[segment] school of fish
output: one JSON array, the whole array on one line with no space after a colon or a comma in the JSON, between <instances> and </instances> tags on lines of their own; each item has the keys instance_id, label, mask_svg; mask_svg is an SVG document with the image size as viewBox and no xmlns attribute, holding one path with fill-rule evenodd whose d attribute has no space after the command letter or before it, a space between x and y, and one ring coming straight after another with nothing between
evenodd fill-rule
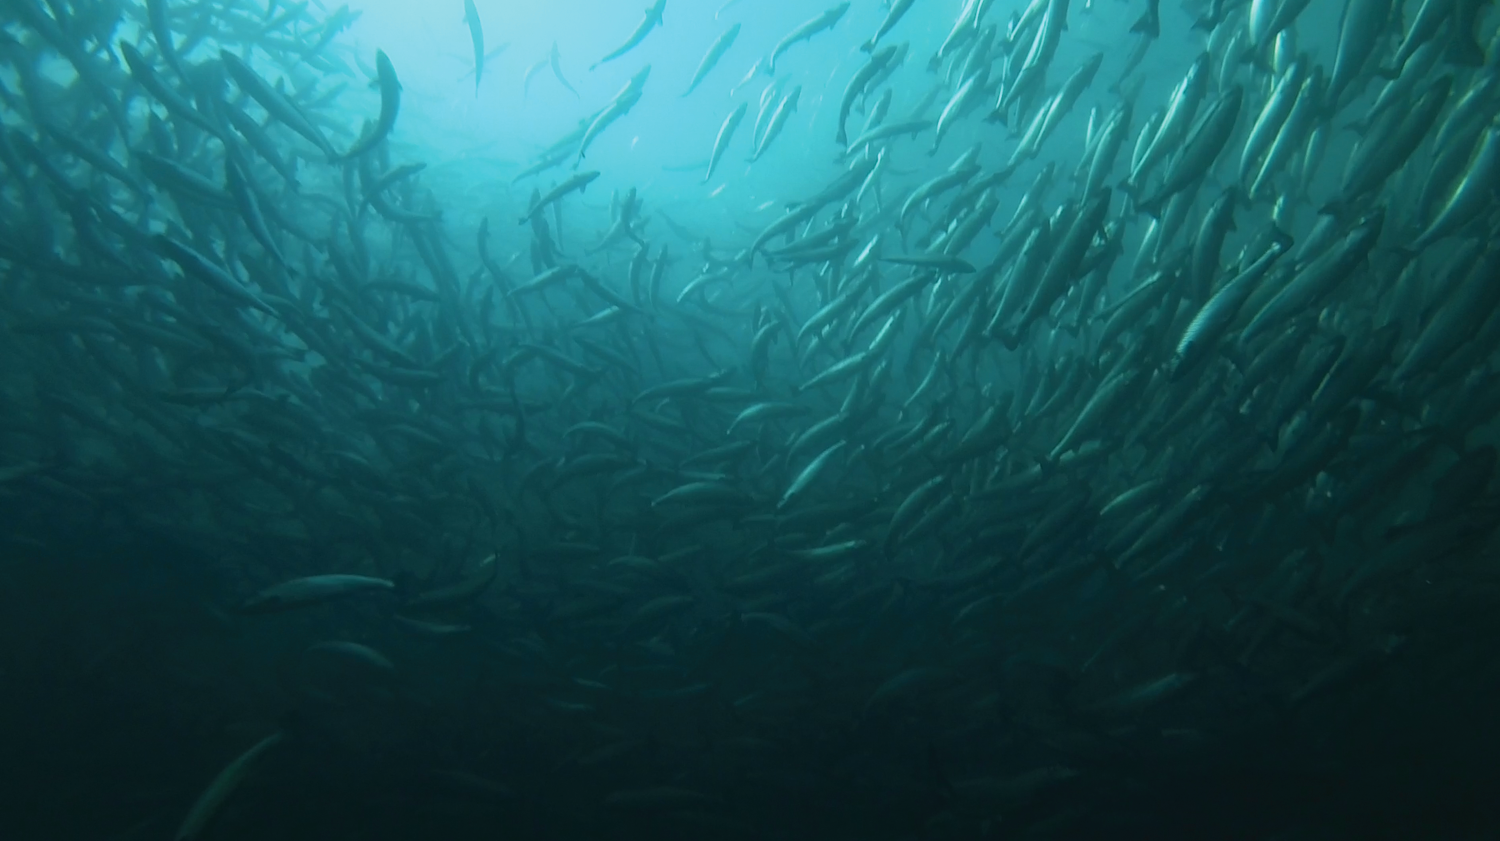
<instances>
[{"instance_id":1,"label":"school of fish","mask_svg":"<svg viewBox=\"0 0 1500 841\"><path fill-rule=\"evenodd\" d=\"M1278 762L1313 761L1317 733L1346 732L1400 680L1424 686L1495 654L1469 634L1499 603L1496 419L1500 414L1500 68L1492 4L1478 0L1214 0L1179 15L1130 0L1132 25L1102 49L1078 42L1079 20L1116 0L903 0L820 3L777 42L750 43L751 4L725 3L691 77L652 76L649 54L689 4L629 5L615 49L573 67L629 66L629 81L605 102L587 102L563 74L567 41L541 48L522 78L499 78L484 37L506 31L504 3L442 2L480 86L511 84L537 98L543 70L577 98L578 126L514 169L530 200L461 227L423 184L429 161L392 154L412 102L386 52L355 53L342 37L359 13L284 0L0 0L0 491L11 549L39 553L68 536L161 542L217 571L204 595L234 628L292 628L293 648L258 730L224 749L222 771L177 794L162 839L234 838L239 791L314 738L354 751L371 734L332 723L378 710L396 722L422 719L453 738L400 760L424 783L504 817L502 837L809 838L1316 838L1317 820L1279 800L1179 802L1193 777L1236 785L1219 764L1286 737ZM792 144L818 157L825 177L724 229L654 209L650 187L618 189L604 201L591 152L618 143L642 100L713 107L718 131L675 179L699 192L785 163ZM797 75L798 55L848 52L834 79ZM1314 19L1338 23L1329 50L1298 49ZM1155 85L1142 71L1170 47L1189 57Z\"/></svg>"}]
</instances>

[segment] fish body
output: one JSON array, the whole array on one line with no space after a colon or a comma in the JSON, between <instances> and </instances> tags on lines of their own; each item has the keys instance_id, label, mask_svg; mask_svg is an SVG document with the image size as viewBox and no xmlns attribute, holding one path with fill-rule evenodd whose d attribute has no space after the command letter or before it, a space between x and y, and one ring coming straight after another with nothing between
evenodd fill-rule
<instances>
[{"instance_id":1,"label":"fish body","mask_svg":"<svg viewBox=\"0 0 1500 841\"><path fill-rule=\"evenodd\" d=\"M757 161L761 157L783 130L789 118L796 110L802 88L799 84L781 100L772 116L751 157L751 162Z\"/></svg>"},{"instance_id":2,"label":"fish body","mask_svg":"<svg viewBox=\"0 0 1500 841\"><path fill-rule=\"evenodd\" d=\"M348 150L338 157L345 160L358 157L372 150L384 140L393 128L399 112L402 87L391 62L383 50L376 50L377 79L375 83L378 87L381 95L381 108L375 124Z\"/></svg>"},{"instance_id":3,"label":"fish body","mask_svg":"<svg viewBox=\"0 0 1500 841\"><path fill-rule=\"evenodd\" d=\"M737 129L747 114L749 104L742 102L736 109L727 116L718 131L703 180L704 184L709 181L722 158Z\"/></svg>"},{"instance_id":4,"label":"fish body","mask_svg":"<svg viewBox=\"0 0 1500 841\"><path fill-rule=\"evenodd\" d=\"M780 40L769 55L765 64L766 71L770 74L774 74L776 60L791 47L801 42L806 41L823 31L833 28L849 9L851 3L845 0L802 24Z\"/></svg>"},{"instance_id":5,"label":"fish body","mask_svg":"<svg viewBox=\"0 0 1500 841\"><path fill-rule=\"evenodd\" d=\"M665 4L666 0L658 0L655 4L646 10L642 20L629 38L619 47L590 66L591 71L603 64L614 60L628 53L636 47L658 26L662 23Z\"/></svg>"},{"instance_id":6,"label":"fish body","mask_svg":"<svg viewBox=\"0 0 1500 841\"><path fill-rule=\"evenodd\" d=\"M390 580L360 575L328 574L293 579L264 589L243 603L239 609L246 613L260 613L277 612L308 607L367 593L395 591L395 585Z\"/></svg>"},{"instance_id":7,"label":"fish body","mask_svg":"<svg viewBox=\"0 0 1500 841\"><path fill-rule=\"evenodd\" d=\"M213 135L219 135L221 130L186 99L179 94L157 74L149 61L133 45L121 41L120 50L131 73L131 77L167 108L175 116L185 120Z\"/></svg>"},{"instance_id":8,"label":"fish body","mask_svg":"<svg viewBox=\"0 0 1500 841\"><path fill-rule=\"evenodd\" d=\"M722 57L733 45L741 30L741 24L735 23L714 42L704 56L693 76L687 89L681 96L685 97L689 95L717 65Z\"/></svg>"},{"instance_id":9,"label":"fish body","mask_svg":"<svg viewBox=\"0 0 1500 841\"><path fill-rule=\"evenodd\" d=\"M640 94L632 94L615 100L598 115L590 125L581 139L575 164L575 168L580 165L590 145L609 125L628 114L639 101Z\"/></svg>"},{"instance_id":10,"label":"fish body","mask_svg":"<svg viewBox=\"0 0 1500 841\"><path fill-rule=\"evenodd\" d=\"M178 264L185 274L204 283L226 297L244 306L261 311L275 318L279 318L277 311L266 301L239 282L234 276L204 255L178 240L161 234L151 237L152 245L164 256Z\"/></svg>"},{"instance_id":11,"label":"fish body","mask_svg":"<svg viewBox=\"0 0 1500 841\"><path fill-rule=\"evenodd\" d=\"M1295 101L1264 155L1262 161L1248 187L1248 196L1252 199L1262 199L1271 180L1296 153L1300 149L1305 147L1309 134L1313 129L1323 102L1325 83L1321 67L1315 67L1299 87Z\"/></svg>"},{"instance_id":12,"label":"fish body","mask_svg":"<svg viewBox=\"0 0 1500 841\"><path fill-rule=\"evenodd\" d=\"M1207 300L1186 328L1176 347L1171 365L1171 377L1175 380L1180 379L1204 360L1216 345L1254 292L1256 287L1288 248L1286 243L1277 241L1259 258Z\"/></svg>"},{"instance_id":13,"label":"fish body","mask_svg":"<svg viewBox=\"0 0 1500 841\"><path fill-rule=\"evenodd\" d=\"M1329 76L1328 101L1335 104L1341 101L1349 85L1364 72L1391 18L1392 0L1347 0L1341 20L1339 37L1332 69Z\"/></svg>"},{"instance_id":14,"label":"fish body","mask_svg":"<svg viewBox=\"0 0 1500 841\"><path fill-rule=\"evenodd\" d=\"M1492 124L1487 130L1467 169L1438 213L1412 244L1413 249L1420 250L1437 241L1460 231L1487 210L1496 206L1496 194L1500 187L1500 126Z\"/></svg>"},{"instance_id":15,"label":"fish body","mask_svg":"<svg viewBox=\"0 0 1500 841\"><path fill-rule=\"evenodd\" d=\"M1302 90L1305 77L1305 63L1298 61L1277 79L1270 95L1247 136L1239 165L1239 179L1242 183L1249 178L1251 171L1262 158L1271 145L1293 109Z\"/></svg>"},{"instance_id":16,"label":"fish body","mask_svg":"<svg viewBox=\"0 0 1500 841\"><path fill-rule=\"evenodd\" d=\"M1159 216L1165 202L1169 198L1195 184L1206 175L1225 147L1236 125L1243 100L1243 88L1237 85L1215 100L1184 145L1162 183L1150 197L1138 201L1138 207L1154 216Z\"/></svg>"},{"instance_id":17,"label":"fish body","mask_svg":"<svg viewBox=\"0 0 1500 841\"><path fill-rule=\"evenodd\" d=\"M573 175L533 202L527 213L520 218L519 224L523 225L529 222L544 209L573 191L584 192L589 184L602 174L598 171L585 171Z\"/></svg>"},{"instance_id":18,"label":"fish body","mask_svg":"<svg viewBox=\"0 0 1500 841\"><path fill-rule=\"evenodd\" d=\"M265 755L284 740L284 735L278 732L264 738L246 750L220 772L194 803L173 837L175 841L198 841L205 838L211 823L223 805L249 776Z\"/></svg>"},{"instance_id":19,"label":"fish body","mask_svg":"<svg viewBox=\"0 0 1500 841\"><path fill-rule=\"evenodd\" d=\"M330 159L336 159L338 155L321 132L299 108L257 74L241 58L226 50L220 50L220 58L227 72L245 94L256 101L274 118L311 142Z\"/></svg>"},{"instance_id":20,"label":"fish body","mask_svg":"<svg viewBox=\"0 0 1500 841\"><path fill-rule=\"evenodd\" d=\"M886 15L870 40L860 45L860 50L873 53L877 49L880 40L889 33L906 14L914 4L914 0L894 0L889 5Z\"/></svg>"},{"instance_id":21,"label":"fish body","mask_svg":"<svg viewBox=\"0 0 1500 841\"><path fill-rule=\"evenodd\" d=\"M840 104L836 141L842 145L847 145L846 125L855 100L862 94L871 81L899 51L896 47L888 46L873 53L868 62L858 70L847 86Z\"/></svg>"},{"instance_id":22,"label":"fish body","mask_svg":"<svg viewBox=\"0 0 1500 841\"><path fill-rule=\"evenodd\" d=\"M1384 225L1385 215L1382 207L1360 218L1343 239L1306 266L1299 269L1291 280L1254 316L1241 333L1241 344L1248 343L1274 326L1285 325L1296 315L1319 302L1348 277L1369 256Z\"/></svg>"},{"instance_id":23,"label":"fish body","mask_svg":"<svg viewBox=\"0 0 1500 841\"><path fill-rule=\"evenodd\" d=\"M464 0L465 11L463 20L468 26L470 31L475 63L474 71L475 79L475 93L477 98L483 73L485 57L483 29L478 13L473 0Z\"/></svg>"},{"instance_id":24,"label":"fish body","mask_svg":"<svg viewBox=\"0 0 1500 841\"><path fill-rule=\"evenodd\" d=\"M1197 57L1172 94L1167 110L1140 159L1133 164L1129 178L1131 184L1140 184L1149 169L1173 151L1189 131L1208 88L1210 69L1210 53L1204 52Z\"/></svg>"},{"instance_id":25,"label":"fish body","mask_svg":"<svg viewBox=\"0 0 1500 841\"><path fill-rule=\"evenodd\" d=\"M180 78L182 74L182 68L174 37L171 30L168 13L168 0L145 0L149 26L160 55Z\"/></svg>"},{"instance_id":26,"label":"fish body","mask_svg":"<svg viewBox=\"0 0 1500 841\"><path fill-rule=\"evenodd\" d=\"M561 60L560 51L556 42L554 41L551 47L547 61L555 77L563 86L577 97L579 96L578 91L569 83L564 74L561 65Z\"/></svg>"}]
</instances>

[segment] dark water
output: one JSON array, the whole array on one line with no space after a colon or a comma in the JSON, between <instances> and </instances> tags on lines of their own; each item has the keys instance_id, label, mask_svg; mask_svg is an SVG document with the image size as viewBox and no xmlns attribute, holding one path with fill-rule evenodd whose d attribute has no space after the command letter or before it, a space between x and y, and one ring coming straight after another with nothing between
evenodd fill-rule
<instances>
[{"instance_id":1,"label":"dark water","mask_svg":"<svg viewBox=\"0 0 1500 841\"><path fill-rule=\"evenodd\" d=\"M1371 0L1212 4L937 2L818 5L674 2L658 15L635 4L326 8L317 3L0 0L0 713L0 834L17 839L1240 839L1496 839L1500 621L1495 532L1500 143L1491 4Z\"/></svg>"}]
</instances>

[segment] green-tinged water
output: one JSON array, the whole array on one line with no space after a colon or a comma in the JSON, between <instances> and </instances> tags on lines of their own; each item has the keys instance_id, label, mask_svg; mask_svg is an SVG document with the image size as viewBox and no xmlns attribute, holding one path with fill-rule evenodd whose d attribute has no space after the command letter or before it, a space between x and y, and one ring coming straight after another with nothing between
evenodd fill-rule
<instances>
[{"instance_id":1,"label":"green-tinged water","mask_svg":"<svg viewBox=\"0 0 1500 841\"><path fill-rule=\"evenodd\" d=\"M367 3L268 0L0 0L0 715L0 837L30 841L617 839L792 841L1044 839L1500 839L1493 701L1500 689L1500 497L1493 491L1500 392L1500 106L1493 4L1464 0L948 0Z\"/></svg>"}]
</instances>

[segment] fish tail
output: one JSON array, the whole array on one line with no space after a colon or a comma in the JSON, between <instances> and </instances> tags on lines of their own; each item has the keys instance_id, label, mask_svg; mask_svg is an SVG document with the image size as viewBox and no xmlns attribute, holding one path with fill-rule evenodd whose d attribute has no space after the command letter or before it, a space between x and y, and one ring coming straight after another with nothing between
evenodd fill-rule
<instances>
[{"instance_id":1,"label":"fish tail","mask_svg":"<svg viewBox=\"0 0 1500 841\"><path fill-rule=\"evenodd\" d=\"M1148 38L1158 38L1160 33L1159 22L1157 15L1148 12L1136 21L1129 31L1141 34Z\"/></svg>"}]
</instances>

